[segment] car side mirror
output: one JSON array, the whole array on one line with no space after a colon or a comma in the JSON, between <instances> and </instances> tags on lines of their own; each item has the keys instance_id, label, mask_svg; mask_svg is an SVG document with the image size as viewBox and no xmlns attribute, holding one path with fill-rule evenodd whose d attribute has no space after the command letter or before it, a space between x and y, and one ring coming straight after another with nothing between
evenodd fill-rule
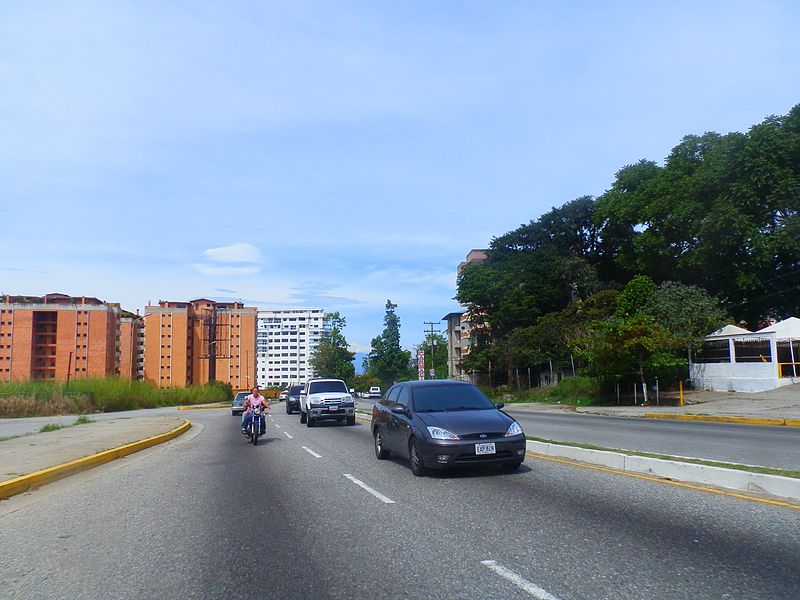
<instances>
[{"instance_id":1,"label":"car side mirror","mask_svg":"<svg viewBox=\"0 0 800 600\"><path fill-rule=\"evenodd\" d=\"M501 409L505 406L503 402L496 402L495 405L496 409Z\"/></svg>"},{"instance_id":2,"label":"car side mirror","mask_svg":"<svg viewBox=\"0 0 800 600\"><path fill-rule=\"evenodd\" d=\"M351 395L355 393L355 391L352 387L351 389L350 387L349 392Z\"/></svg>"},{"instance_id":3,"label":"car side mirror","mask_svg":"<svg viewBox=\"0 0 800 600\"><path fill-rule=\"evenodd\" d=\"M396 405L391 408L391 413L401 415L409 416L409 411L407 407L403 405Z\"/></svg>"},{"instance_id":4,"label":"car side mirror","mask_svg":"<svg viewBox=\"0 0 800 600\"><path fill-rule=\"evenodd\" d=\"M306 394L305 390L301 391L300 390L300 395L303 396L307 395Z\"/></svg>"}]
</instances>

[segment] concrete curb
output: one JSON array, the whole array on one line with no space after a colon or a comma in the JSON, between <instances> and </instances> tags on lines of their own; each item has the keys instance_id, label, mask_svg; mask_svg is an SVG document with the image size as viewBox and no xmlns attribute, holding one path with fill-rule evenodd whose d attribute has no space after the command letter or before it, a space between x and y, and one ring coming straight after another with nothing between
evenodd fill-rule
<instances>
[{"instance_id":1,"label":"concrete curb","mask_svg":"<svg viewBox=\"0 0 800 600\"><path fill-rule=\"evenodd\" d=\"M187 406L181 406L177 407L177 410L195 410L212 409L227 408L231 408L231 404L219 404L217 405L209 405Z\"/></svg>"},{"instance_id":2,"label":"concrete curb","mask_svg":"<svg viewBox=\"0 0 800 600\"><path fill-rule=\"evenodd\" d=\"M652 413L645 413L642 418L679 420L733 423L756 425L785 426L789 426L800 427L800 420L752 417L701 415Z\"/></svg>"},{"instance_id":3,"label":"concrete curb","mask_svg":"<svg viewBox=\"0 0 800 600\"><path fill-rule=\"evenodd\" d=\"M0 500L52 482L70 475L81 472L178 437L190 429L191 424L187 419L180 426L168 432L68 462L9 480L0 482Z\"/></svg>"},{"instance_id":4,"label":"concrete curb","mask_svg":"<svg viewBox=\"0 0 800 600\"><path fill-rule=\"evenodd\" d=\"M800 499L800 479L683 462L676 460L659 459L616 452L587 449L551 443L527 440L527 451L547 456L570 459L602 466L617 470L652 475L659 477L716 486L735 490L767 493L773 495L796 500Z\"/></svg>"}]
</instances>

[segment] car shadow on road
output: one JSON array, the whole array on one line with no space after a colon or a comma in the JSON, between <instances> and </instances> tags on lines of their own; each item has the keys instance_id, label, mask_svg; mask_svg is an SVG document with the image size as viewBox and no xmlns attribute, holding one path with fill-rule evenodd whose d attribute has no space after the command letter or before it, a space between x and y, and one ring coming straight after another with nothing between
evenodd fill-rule
<instances>
[{"instance_id":1,"label":"car shadow on road","mask_svg":"<svg viewBox=\"0 0 800 600\"><path fill-rule=\"evenodd\" d=\"M365 425L357 420L354 425L348 425L343 422L338 422L332 420L328 421L324 421L316 422L312 428L338 427L356 427Z\"/></svg>"},{"instance_id":2,"label":"car shadow on road","mask_svg":"<svg viewBox=\"0 0 800 600\"><path fill-rule=\"evenodd\" d=\"M444 469L427 469L424 476L436 480L463 479L468 479L483 478L505 476L520 476L533 470L524 463L516 469L512 469L499 465L487 465L473 466L467 465L451 467ZM410 475L410 469L408 461L404 459L392 456L386 460L406 470Z\"/></svg>"}]
</instances>

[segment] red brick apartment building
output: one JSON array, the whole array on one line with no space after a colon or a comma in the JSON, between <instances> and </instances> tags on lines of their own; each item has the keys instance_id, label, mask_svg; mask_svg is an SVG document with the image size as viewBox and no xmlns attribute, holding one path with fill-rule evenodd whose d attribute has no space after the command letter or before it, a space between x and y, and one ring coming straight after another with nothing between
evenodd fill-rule
<instances>
[{"instance_id":1,"label":"red brick apartment building","mask_svg":"<svg viewBox=\"0 0 800 600\"><path fill-rule=\"evenodd\" d=\"M187 302L159 301L158 305L146 306L145 313L144 376L146 380L162 388L202 385L210 381L211 377L210 369L214 369L213 380L231 384L234 389L246 389L255 384L257 307L246 307L241 303L219 303L206 299L197 299Z\"/></svg>"},{"instance_id":2,"label":"red brick apartment building","mask_svg":"<svg viewBox=\"0 0 800 600\"><path fill-rule=\"evenodd\" d=\"M80 379L118 375L127 378L133 378L140 371L135 362L141 355L139 330L142 319L130 313L124 313L128 321L124 323L119 305L105 302L93 297L75 297L54 293L42 297L28 296L0 296L0 381L28 380L32 379L53 380ZM134 342L127 342L127 335L133 336ZM124 350L120 343L122 339L126 340Z\"/></svg>"}]
</instances>

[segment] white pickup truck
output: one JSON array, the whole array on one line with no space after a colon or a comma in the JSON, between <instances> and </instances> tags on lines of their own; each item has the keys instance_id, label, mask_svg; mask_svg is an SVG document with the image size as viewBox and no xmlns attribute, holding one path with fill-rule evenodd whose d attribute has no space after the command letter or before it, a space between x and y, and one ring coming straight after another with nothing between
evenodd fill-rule
<instances>
[{"instance_id":1,"label":"white pickup truck","mask_svg":"<svg viewBox=\"0 0 800 600\"><path fill-rule=\"evenodd\" d=\"M307 381L304 388L300 393L300 423L306 423L308 427L313 427L319 420L332 420L343 421L350 425L355 425L355 399L343 380L326 378L316 378Z\"/></svg>"},{"instance_id":2,"label":"white pickup truck","mask_svg":"<svg viewBox=\"0 0 800 600\"><path fill-rule=\"evenodd\" d=\"M367 398L372 399L380 399L382 394L381 389L380 387L374 386L369 388L369 390L367 394Z\"/></svg>"}]
</instances>

